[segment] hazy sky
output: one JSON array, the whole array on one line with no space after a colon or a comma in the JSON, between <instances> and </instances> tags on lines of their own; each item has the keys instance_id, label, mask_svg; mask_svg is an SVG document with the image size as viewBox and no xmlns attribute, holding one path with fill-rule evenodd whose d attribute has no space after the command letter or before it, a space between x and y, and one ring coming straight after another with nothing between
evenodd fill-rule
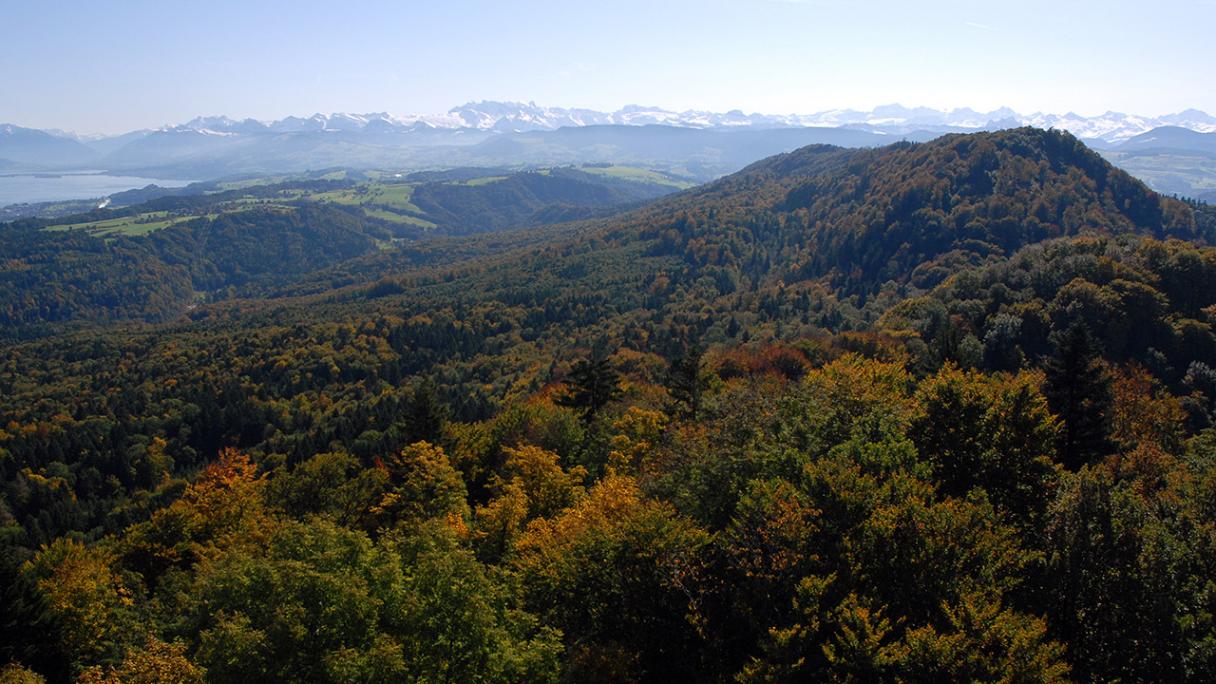
<instances>
[{"instance_id":1,"label":"hazy sky","mask_svg":"<svg viewBox=\"0 0 1216 684\"><path fill-rule=\"evenodd\" d=\"M626 104L771 113L808 113L838 107L866 108L885 103L987 109L1008 105L1020 111L1100 113L1107 109L1153 115L1194 107L1216 113L1216 0L955 2L796 0L636 0L360 1L4 0L0 12L0 122L94 133L180 123L202 113L266 119L318 112L436 113L470 100L497 99L612 110Z\"/></svg>"}]
</instances>

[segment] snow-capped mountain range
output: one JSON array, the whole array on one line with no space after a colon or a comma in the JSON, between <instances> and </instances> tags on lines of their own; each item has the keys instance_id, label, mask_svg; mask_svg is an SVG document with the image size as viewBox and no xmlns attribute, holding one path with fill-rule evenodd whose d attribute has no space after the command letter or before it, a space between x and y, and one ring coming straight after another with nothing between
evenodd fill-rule
<instances>
[{"instance_id":1,"label":"snow-capped mountain range","mask_svg":"<svg viewBox=\"0 0 1216 684\"><path fill-rule=\"evenodd\" d=\"M236 120L223 116L200 117L186 123L160 130L191 131L214 135L329 131L348 132L380 129L385 132L431 129L519 132L597 125L659 125L705 129L821 127L850 127L897 135L919 130L976 130L1024 125L1068 130L1079 138L1116 144L1161 126L1175 126L1199 132L1216 132L1216 117L1195 109L1157 117L1111 112L1095 116L1041 113L1021 114L1006 107L984 113L968 108L945 111L922 107L910 108L896 104L877 107L872 110L836 109L810 114L748 114L738 110L723 113L695 110L675 111L632 104L613 112L545 106L529 103L482 101L456 107L443 114L398 116L386 113L313 115L309 117L289 117L276 121Z\"/></svg>"},{"instance_id":2,"label":"snow-capped mountain range","mask_svg":"<svg viewBox=\"0 0 1216 684\"><path fill-rule=\"evenodd\" d=\"M1006 108L983 112L965 108L948 111L888 105L868 110L838 109L809 114L771 115L740 112L677 111L633 105L612 112L541 106L534 103L475 102L436 115L348 114L293 116L271 122L220 116L199 117L183 124L104 137L85 137L0 123L0 167L5 173L92 169L135 176L197 180L242 175L294 173L331 168L422 170L469 166L536 167L572 164L609 163L678 170L703 180L731 172L764 157L814 143L848 147L876 147L903 140L921 142L949 133L1002 129L1026 125L1068 130L1159 190L1197 197L1211 190L1216 158L1216 117L1194 109L1154 118L1113 112L1091 117L1074 114L1022 114Z\"/></svg>"}]
</instances>

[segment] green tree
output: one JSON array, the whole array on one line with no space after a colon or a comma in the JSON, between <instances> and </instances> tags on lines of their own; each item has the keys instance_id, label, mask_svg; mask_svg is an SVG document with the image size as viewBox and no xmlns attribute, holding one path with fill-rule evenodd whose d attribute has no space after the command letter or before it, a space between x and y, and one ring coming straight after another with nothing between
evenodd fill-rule
<instances>
[{"instance_id":1,"label":"green tree","mask_svg":"<svg viewBox=\"0 0 1216 684\"><path fill-rule=\"evenodd\" d=\"M946 628L940 631L929 625L909 631L905 638L906 648L900 665L905 681L1010 682L1062 683L1068 681L1069 668L1064 658L1064 648L1060 643L1047 640L1047 626L1043 620L1002 606L1001 602L981 591L962 595L957 604L944 606Z\"/></svg>"},{"instance_id":2,"label":"green tree","mask_svg":"<svg viewBox=\"0 0 1216 684\"><path fill-rule=\"evenodd\" d=\"M400 524L417 525L429 519L467 518L470 512L467 500L467 490L459 472L454 468L443 449L425 442L419 442L384 460L384 466L389 478L389 486L380 503L372 508L371 514L387 527Z\"/></svg>"},{"instance_id":3,"label":"green tree","mask_svg":"<svg viewBox=\"0 0 1216 684\"><path fill-rule=\"evenodd\" d=\"M432 379L426 378L415 385L411 390L405 408L405 420L407 424L408 439L410 443L421 441L438 442L442 435L450 413L448 407L439 400L437 387Z\"/></svg>"},{"instance_id":4,"label":"green tree","mask_svg":"<svg viewBox=\"0 0 1216 684\"><path fill-rule=\"evenodd\" d=\"M1067 643L1077 681L1182 681L1177 652L1181 643L1177 628L1168 617L1164 621L1147 609L1155 603L1141 576L1141 538L1134 520L1145 513L1128 493L1114 488L1100 469L1085 468L1067 476L1053 505L1047 531L1047 584L1049 608L1056 634Z\"/></svg>"},{"instance_id":5,"label":"green tree","mask_svg":"<svg viewBox=\"0 0 1216 684\"><path fill-rule=\"evenodd\" d=\"M975 487L981 487L999 509L1014 516L1024 531L1038 527L1046 508L1056 468L1050 457L1058 429L1032 374L993 378L947 366L935 376L922 382L917 395L923 412L913 422L909 431L920 453L933 464L934 476L943 494L962 497Z\"/></svg>"},{"instance_id":6,"label":"green tree","mask_svg":"<svg viewBox=\"0 0 1216 684\"><path fill-rule=\"evenodd\" d=\"M186 647L180 643L169 644L150 637L143 645L130 647L117 667L102 668L98 666L86 670L78 680L78 684L203 684L205 672L192 663L185 655Z\"/></svg>"},{"instance_id":7,"label":"green tree","mask_svg":"<svg viewBox=\"0 0 1216 684\"><path fill-rule=\"evenodd\" d=\"M627 672L609 676L608 681L699 681L699 661L706 655L697 629L688 617L693 608L695 561L708 541L708 535L677 514L668 504L644 499L635 480L622 476L607 476L571 508L555 518L534 520L518 543L514 566L519 570L528 606L564 633L571 650L566 676L572 681L604 681L603 663L614 660Z\"/></svg>"},{"instance_id":8,"label":"green tree","mask_svg":"<svg viewBox=\"0 0 1216 684\"><path fill-rule=\"evenodd\" d=\"M708 385L703 358L703 351L699 345L693 345L682 355L671 362L666 377L666 387L673 400L680 406L685 417L693 421L697 420L702 404L702 397Z\"/></svg>"},{"instance_id":9,"label":"green tree","mask_svg":"<svg viewBox=\"0 0 1216 684\"><path fill-rule=\"evenodd\" d=\"M471 683L556 682L562 648L559 631L539 624L534 616L519 609L510 586L477 561L473 553L457 544L448 528L433 524L418 537L396 545L406 570L402 611L398 616L389 615L390 624L399 624L403 631L401 639L409 674L405 682L467 682Z\"/></svg>"},{"instance_id":10,"label":"green tree","mask_svg":"<svg viewBox=\"0 0 1216 684\"><path fill-rule=\"evenodd\" d=\"M23 570L34 582L46 599L48 608L61 626L60 636L64 650L69 654L73 668L79 670L121 653L126 642L131 639L136 620L131 591L115 568L115 557L111 552L67 538L60 538L41 550L32 560L26 563Z\"/></svg>"},{"instance_id":11,"label":"green tree","mask_svg":"<svg viewBox=\"0 0 1216 684\"><path fill-rule=\"evenodd\" d=\"M298 464L288 472L280 472L268 483L267 496L270 502L292 517L301 518L311 515L323 515L347 527L370 526L370 509L381 500L389 484L388 468L363 468L355 457L345 453L336 452L318 454Z\"/></svg>"},{"instance_id":12,"label":"green tree","mask_svg":"<svg viewBox=\"0 0 1216 684\"><path fill-rule=\"evenodd\" d=\"M559 399L558 403L563 406L574 408L581 411L585 422L589 422L609 403L619 397L621 393L619 373L612 365L606 354L597 350L589 357L579 361L575 364L567 381L567 394Z\"/></svg>"},{"instance_id":13,"label":"green tree","mask_svg":"<svg viewBox=\"0 0 1216 684\"><path fill-rule=\"evenodd\" d=\"M0 561L0 662L15 662L29 667L56 680L66 680L68 676L65 652L57 638L61 628L45 596L36 586L34 579L22 573L14 559ZM0 555L15 555L11 548L0 549ZM10 681L20 682L19 678Z\"/></svg>"},{"instance_id":14,"label":"green tree","mask_svg":"<svg viewBox=\"0 0 1216 684\"><path fill-rule=\"evenodd\" d=\"M1054 354L1045 363L1046 380L1044 391L1052 412L1059 416L1063 424L1056 443L1060 461L1068 468L1074 470L1112 451L1110 439L1112 404L1111 380L1092 335L1083 324L1074 324L1056 338Z\"/></svg>"},{"instance_id":15,"label":"green tree","mask_svg":"<svg viewBox=\"0 0 1216 684\"><path fill-rule=\"evenodd\" d=\"M286 523L263 549L226 552L202 566L182 611L197 646L196 662L206 668L208 682L471 682L475 683L552 682L556 675L560 644L557 632L537 625L534 617L518 609L511 586L481 564L442 521L433 521L407 533L391 532L375 543L364 533L347 530L323 519Z\"/></svg>"}]
</instances>

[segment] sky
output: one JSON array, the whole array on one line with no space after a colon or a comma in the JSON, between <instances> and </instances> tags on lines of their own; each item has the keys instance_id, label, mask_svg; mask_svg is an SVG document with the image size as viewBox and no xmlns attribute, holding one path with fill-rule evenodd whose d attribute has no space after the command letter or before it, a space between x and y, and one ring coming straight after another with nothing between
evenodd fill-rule
<instances>
[{"instance_id":1,"label":"sky","mask_svg":"<svg viewBox=\"0 0 1216 684\"><path fill-rule=\"evenodd\" d=\"M1022 0L1017 2L842 0L564 0L233 1L123 0L4 0L0 13L0 122L96 135L180 123L202 114L266 120L322 112L438 113L475 100L533 101L542 105L615 110L629 103L686 109L786 114L890 104L987 110L1007 105L1021 112L1098 114L1110 110L1155 116L1192 107L1216 113L1216 42L1209 33L1216 22L1216 0L1125 1Z\"/></svg>"}]
</instances>

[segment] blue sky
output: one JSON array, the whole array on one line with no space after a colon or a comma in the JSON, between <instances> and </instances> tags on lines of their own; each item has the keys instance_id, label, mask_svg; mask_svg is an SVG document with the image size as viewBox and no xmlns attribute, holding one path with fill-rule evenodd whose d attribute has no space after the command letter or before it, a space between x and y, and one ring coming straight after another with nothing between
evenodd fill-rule
<instances>
[{"instance_id":1,"label":"blue sky","mask_svg":"<svg viewBox=\"0 0 1216 684\"><path fill-rule=\"evenodd\" d=\"M666 107L789 113L893 103L949 108L962 106L1092 114L1113 110L1153 115L1194 107L1216 113L1216 40L1216 0L956 2L798 0L426 1L297 0L290 2L138 0L5 0L0 10L0 122L89 133L113 132L180 122L204 113L265 119L317 112L437 113L472 99L533 100L540 104L615 109L630 102Z\"/></svg>"}]
</instances>

